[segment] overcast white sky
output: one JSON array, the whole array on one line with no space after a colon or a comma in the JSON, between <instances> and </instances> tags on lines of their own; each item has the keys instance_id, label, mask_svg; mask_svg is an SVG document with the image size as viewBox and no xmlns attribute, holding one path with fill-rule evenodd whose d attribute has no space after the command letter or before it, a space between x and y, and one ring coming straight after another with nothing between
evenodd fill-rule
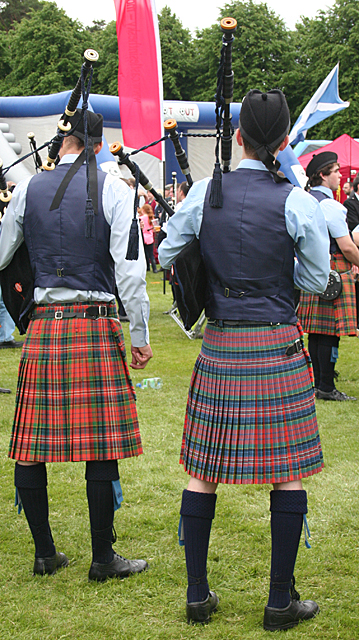
<instances>
[{"instance_id":1,"label":"overcast white sky","mask_svg":"<svg viewBox=\"0 0 359 640\"><path fill-rule=\"evenodd\" d=\"M182 22L184 26L194 32L197 27L199 29L213 25L218 17L218 6L224 4L217 0L155 0L158 13L167 4ZM90 26L93 20L103 20L107 23L115 19L114 0L102 0L98 2L89 2L89 0L56 0L56 4L65 10L68 16L81 22L86 26ZM301 0L297 2L290 0L267 0L267 5L284 20L288 28L293 28L301 15L314 17L320 8L324 9L334 4L334 0Z\"/></svg>"}]
</instances>

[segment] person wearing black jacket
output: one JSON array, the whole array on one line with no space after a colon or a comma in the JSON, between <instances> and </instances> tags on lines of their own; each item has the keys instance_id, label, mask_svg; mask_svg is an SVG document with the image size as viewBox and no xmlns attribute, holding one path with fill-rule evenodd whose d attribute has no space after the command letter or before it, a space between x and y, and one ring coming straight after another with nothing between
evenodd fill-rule
<instances>
[{"instance_id":1,"label":"person wearing black jacket","mask_svg":"<svg viewBox=\"0 0 359 640\"><path fill-rule=\"evenodd\" d=\"M349 230L352 232L359 223L359 171L353 182L353 191L349 198L343 203L347 211L347 222ZM357 325L359 328L359 285L358 274L356 274L355 277L356 306L357 314Z\"/></svg>"}]
</instances>

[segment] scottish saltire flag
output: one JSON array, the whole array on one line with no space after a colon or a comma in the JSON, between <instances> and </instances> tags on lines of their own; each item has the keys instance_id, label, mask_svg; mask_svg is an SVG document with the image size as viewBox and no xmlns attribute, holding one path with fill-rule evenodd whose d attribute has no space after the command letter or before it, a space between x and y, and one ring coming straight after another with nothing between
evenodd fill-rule
<instances>
[{"instance_id":1,"label":"scottish saltire flag","mask_svg":"<svg viewBox=\"0 0 359 640\"><path fill-rule=\"evenodd\" d=\"M292 146L305 139L306 135L308 129L333 114L348 107L350 103L342 101L339 96L339 62L332 70L319 87L298 118L289 135L289 141Z\"/></svg>"},{"instance_id":2,"label":"scottish saltire flag","mask_svg":"<svg viewBox=\"0 0 359 640\"><path fill-rule=\"evenodd\" d=\"M163 106L163 93L160 43L157 16L154 0L114 0L116 15L116 24L118 43L119 60L118 73L118 86L120 109L121 126L123 133L124 145L135 149L161 138L163 130L162 120ZM162 145L158 144L146 152L162 160Z\"/></svg>"}]
</instances>

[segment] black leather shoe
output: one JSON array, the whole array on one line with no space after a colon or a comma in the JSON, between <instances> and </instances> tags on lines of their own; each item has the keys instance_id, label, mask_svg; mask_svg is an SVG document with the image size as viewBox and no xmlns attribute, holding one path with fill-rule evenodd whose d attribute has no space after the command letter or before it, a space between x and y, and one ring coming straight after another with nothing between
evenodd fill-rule
<instances>
[{"instance_id":1,"label":"black leather shoe","mask_svg":"<svg viewBox=\"0 0 359 640\"><path fill-rule=\"evenodd\" d=\"M188 624L194 623L207 624L210 620L211 614L216 611L219 601L218 596L214 592L210 591L207 597L204 601L198 602L188 603L188 601L186 605L187 619Z\"/></svg>"},{"instance_id":2,"label":"black leather shoe","mask_svg":"<svg viewBox=\"0 0 359 640\"><path fill-rule=\"evenodd\" d=\"M114 552L114 558L110 563L106 564L92 562L89 572L89 580L103 581L111 577L125 578L133 574L141 572L148 568L148 563L143 560L128 560Z\"/></svg>"},{"instance_id":3,"label":"black leather shoe","mask_svg":"<svg viewBox=\"0 0 359 640\"><path fill-rule=\"evenodd\" d=\"M23 342L16 341L13 339L11 339L13 340L0 342L0 349L7 348L22 348L23 344Z\"/></svg>"},{"instance_id":4,"label":"black leather shoe","mask_svg":"<svg viewBox=\"0 0 359 640\"><path fill-rule=\"evenodd\" d=\"M337 389L336 388L329 392L324 392L319 389L317 389L316 397L319 399L333 401L355 401L358 399L357 398L353 396L349 396L343 392L341 392Z\"/></svg>"},{"instance_id":5,"label":"black leather shoe","mask_svg":"<svg viewBox=\"0 0 359 640\"><path fill-rule=\"evenodd\" d=\"M264 614L263 629L272 631L289 629L299 624L299 621L308 620L316 616L319 612L319 607L316 602L309 600L301 601L294 599L290 603L286 608L280 609L266 606Z\"/></svg>"},{"instance_id":6,"label":"black leather shoe","mask_svg":"<svg viewBox=\"0 0 359 640\"><path fill-rule=\"evenodd\" d=\"M69 565L69 561L65 554L60 552L55 552L55 555L45 558L39 558L35 557L34 567L33 570L33 574L43 575L47 574L51 575L55 574L58 568L66 567Z\"/></svg>"}]
</instances>

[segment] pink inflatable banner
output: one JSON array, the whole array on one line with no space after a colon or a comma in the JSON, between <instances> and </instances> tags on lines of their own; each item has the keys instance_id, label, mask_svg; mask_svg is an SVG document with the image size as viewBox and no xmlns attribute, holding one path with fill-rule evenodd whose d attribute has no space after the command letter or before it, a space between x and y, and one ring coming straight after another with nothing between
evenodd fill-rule
<instances>
[{"instance_id":1,"label":"pink inflatable banner","mask_svg":"<svg viewBox=\"0 0 359 640\"><path fill-rule=\"evenodd\" d=\"M114 0L116 12L116 21L119 57L118 78L118 87L121 123L123 132L124 146L136 149L162 137L163 133L162 116L163 111L162 107L163 95L160 44L157 16L154 0ZM149 148L146 152L162 160L162 142L153 147Z\"/></svg>"}]
</instances>

